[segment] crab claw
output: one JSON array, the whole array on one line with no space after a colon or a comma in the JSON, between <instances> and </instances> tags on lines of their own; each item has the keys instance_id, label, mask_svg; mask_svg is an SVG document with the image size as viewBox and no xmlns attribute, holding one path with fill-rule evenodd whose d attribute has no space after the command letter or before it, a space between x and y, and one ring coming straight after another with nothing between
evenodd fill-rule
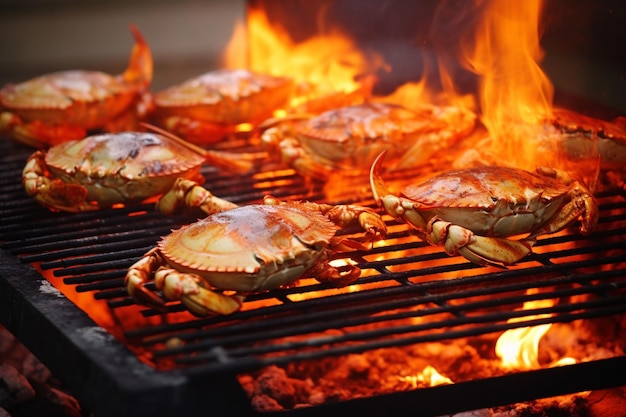
<instances>
[{"instance_id":1,"label":"crab claw","mask_svg":"<svg viewBox=\"0 0 626 417\"><path fill-rule=\"evenodd\" d=\"M145 287L150 278L150 272L163 262L162 258L155 248L146 253L143 257L130 267L125 277L124 284L129 295L139 303L162 311L165 307L165 303L162 298Z\"/></svg>"},{"instance_id":2,"label":"crab claw","mask_svg":"<svg viewBox=\"0 0 626 417\"><path fill-rule=\"evenodd\" d=\"M239 294L229 296L217 293L200 287L197 293L181 295L181 302L195 315L201 317L218 314L223 315L231 314L237 312L241 307L246 296Z\"/></svg>"},{"instance_id":3,"label":"crab claw","mask_svg":"<svg viewBox=\"0 0 626 417\"><path fill-rule=\"evenodd\" d=\"M361 277L361 269L354 265L349 264L339 267L332 266L329 262L321 262L308 270L306 275L313 275L319 282L331 285L338 288L344 287L354 283Z\"/></svg>"},{"instance_id":4,"label":"crab claw","mask_svg":"<svg viewBox=\"0 0 626 417\"><path fill-rule=\"evenodd\" d=\"M381 175L382 167L383 162L386 155L387 151L384 151L377 156L372 165L370 171L370 184L373 196L378 205L382 205L382 200L385 196L391 193L382 179Z\"/></svg>"},{"instance_id":5,"label":"crab claw","mask_svg":"<svg viewBox=\"0 0 626 417\"><path fill-rule=\"evenodd\" d=\"M240 294L235 294L231 296L225 295L206 288L205 281L199 275L182 273L170 268L162 267L155 274L154 278L156 288L163 291L163 295L170 300L179 300L195 315L201 317L217 314L224 315L231 314L239 310L245 297Z\"/></svg>"},{"instance_id":6,"label":"crab claw","mask_svg":"<svg viewBox=\"0 0 626 417\"><path fill-rule=\"evenodd\" d=\"M459 254L469 260L479 265L489 265L499 267L508 265L512 265L531 253L532 247L535 242L533 239L513 240L491 237L487 237L476 235L471 231L463 227L435 218L429 225L431 230L426 239L433 244L439 244L443 245L446 253L452 256Z\"/></svg>"},{"instance_id":7,"label":"crab claw","mask_svg":"<svg viewBox=\"0 0 626 417\"><path fill-rule=\"evenodd\" d=\"M147 87L151 84L153 76L153 59L150 47L145 40L143 36L136 26L132 25L131 24L130 29L136 42L132 49L128 66L122 75L122 77L125 81L133 84L137 84L143 87Z\"/></svg>"},{"instance_id":8,"label":"crab claw","mask_svg":"<svg viewBox=\"0 0 626 417\"><path fill-rule=\"evenodd\" d=\"M216 213L225 210L229 210L237 207L237 205L228 201L215 196L203 187L194 181L183 178L178 178L175 182L171 189L162 196L157 203L156 208L164 214L170 215L182 210L189 209L198 208L207 214Z\"/></svg>"}]
</instances>

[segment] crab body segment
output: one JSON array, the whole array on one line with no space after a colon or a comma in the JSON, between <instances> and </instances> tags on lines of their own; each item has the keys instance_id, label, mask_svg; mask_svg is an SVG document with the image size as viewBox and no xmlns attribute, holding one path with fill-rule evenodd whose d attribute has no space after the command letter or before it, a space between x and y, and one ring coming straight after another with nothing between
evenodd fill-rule
<instances>
[{"instance_id":1,"label":"crab body segment","mask_svg":"<svg viewBox=\"0 0 626 417\"><path fill-rule=\"evenodd\" d=\"M72 212L90 211L109 207L115 204L124 204L135 203L167 192L179 177L201 180L200 169L206 157L160 134L144 132L123 132L117 133L93 135L78 141L67 142L51 147L47 152L40 150L33 153L26 162L23 172L23 184L28 195L32 196L41 204L51 209Z\"/></svg>"},{"instance_id":2,"label":"crab body segment","mask_svg":"<svg viewBox=\"0 0 626 417\"><path fill-rule=\"evenodd\" d=\"M247 293L268 290L291 284L304 275L337 286L352 284L361 274L357 266L349 265L342 271L330 265L329 258L332 253L367 248L368 241L381 238L386 232L385 224L372 209L353 205L335 206L310 202L282 202L267 196L262 204L238 206L214 196L205 190L202 200L206 211L211 207L214 213L196 222L174 231L163 239L130 268L126 276L126 289L138 302L157 308L163 308L164 300L144 286L152 279L166 299L179 300L194 314L201 316L212 314L230 314L238 310ZM367 233L363 242L336 235L338 231L355 225ZM204 189L187 180L179 180L179 190L200 194ZM220 290L236 291L233 295L222 294Z\"/></svg>"},{"instance_id":3,"label":"crab body segment","mask_svg":"<svg viewBox=\"0 0 626 417\"><path fill-rule=\"evenodd\" d=\"M261 136L263 143L278 153L282 162L306 176L327 179L334 173L366 173L377 155L386 150L398 169L412 168L428 163L431 156L463 137L473 130L475 121L474 115L455 108L424 107L418 110L409 109L396 104L380 102L370 102L330 110L318 115L305 115L301 117L289 117L264 131Z\"/></svg>"},{"instance_id":4,"label":"crab body segment","mask_svg":"<svg viewBox=\"0 0 626 417\"><path fill-rule=\"evenodd\" d=\"M256 124L270 117L275 110L286 104L292 92L293 82L290 78L256 73L242 69L224 69L209 72L158 92L154 94L155 120L156 124L194 143L205 144L219 140L229 133L235 132L239 124L245 123Z\"/></svg>"},{"instance_id":5,"label":"crab body segment","mask_svg":"<svg viewBox=\"0 0 626 417\"><path fill-rule=\"evenodd\" d=\"M506 265L514 264L531 252L537 236L557 232L569 226L580 219L580 229L583 234L589 234L598 222L598 209L592 194L578 182L566 184L555 177L557 173L547 169L534 173L515 168L488 166L446 172L419 183L405 187L399 195L390 192L380 175L384 153L373 164L370 176L372 191L376 200L388 214L407 223L415 229L419 237L433 245L442 245L449 255L461 254L469 260L479 264Z\"/></svg>"},{"instance_id":6,"label":"crab body segment","mask_svg":"<svg viewBox=\"0 0 626 417\"><path fill-rule=\"evenodd\" d=\"M36 147L44 147L85 137L90 130L99 129L112 132L133 129L149 108L147 91L152 80L153 64L150 48L137 28L131 27L136 43L131 53L129 65L122 75L114 76L102 72L78 70L63 71L40 76L19 84L9 84L0 89L0 130L17 140Z\"/></svg>"}]
</instances>

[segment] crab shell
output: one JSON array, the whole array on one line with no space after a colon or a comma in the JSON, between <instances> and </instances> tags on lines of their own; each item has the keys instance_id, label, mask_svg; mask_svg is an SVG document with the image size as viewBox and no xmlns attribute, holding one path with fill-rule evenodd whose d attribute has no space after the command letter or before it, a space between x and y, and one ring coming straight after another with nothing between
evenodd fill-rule
<instances>
[{"instance_id":1,"label":"crab shell","mask_svg":"<svg viewBox=\"0 0 626 417\"><path fill-rule=\"evenodd\" d=\"M594 229L598 221L598 209L592 194L583 186L575 181L567 184L558 179L557 172L546 168L539 170L537 174L515 168L488 166L452 171L437 175L425 181L405 187L399 197L390 192L380 176L384 152L374 162L370 175L371 188L375 199L388 214L411 225L419 237L433 245L442 245L449 255L461 254L469 260L482 265L512 265L530 253L538 235L557 232L580 220L582 234L588 234Z\"/></svg>"},{"instance_id":2,"label":"crab shell","mask_svg":"<svg viewBox=\"0 0 626 417\"><path fill-rule=\"evenodd\" d=\"M178 116L197 121L229 125L235 125L241 123L255 123L270 117L274 110L285 104L289 98L292 91L293 81L289 78L256 73L242 69L233 70L226 69L209 72L154 94L154 103L158 117L163 118L171 116Z\"/></svg>"},{"instance_id":3,"label":"crab shell","mask_svg":"<svg viewBox=\"0 0 626 417\"><path fill-rule=\"evenodd\" d=\"M277 288L294 281L317 262L324 259L326 249L339 227L322 214L300 208L294 205L249 205L214 214L175 231L161 240L157 245L167 264L180 272L198 274L217 289L251 292Z\"/></svg>"},{"instance_id":4,"label":"crab shell","mask_svg":"<svg viewBox=\"0 0 626 417\"><path fill-rule=\"evenodd\" d=\"M121 132L123 133L93 135L79 141L72 141L60 144L49 149L45 156L45 163L53 178L59 179L68 184L78 184L87 190L86 200L97 202L99 207L106 207L118 203L130 203L142 201L150 197L164 193L169 190L178 177L198 178L200 168L206 158L184 146L160 134L144 132Z\"/></svg>"},{"instance_id":5,"label":"crab shell","mask_svg":"<svg viewBox=\"0 0 626 417\"><path fill-rule=\"evenodd\" d=\"M447 172L432 178L420 184L409 185L402 190L402 195L419 205L419 211L426 220L436 216L449 222L466 228L481 236L505 237L534 232L553 219L569 200L571 188L556 179L513 168L493 166L484 166L464 170Z\"/></svg>"},{"instance_id":6,"label":"crab shell","mask_svg":"<svg viewBox=\"0 0 626 417\"><path fill-rule=\"evenodd\" d=\"M286 133L279 133L280 140L291 135L309 157L323 166L347 172L352 171L367 172L377 155L386 150L388 159L392 159L396 168L401 169L421 165L428 162L431 156L473 130L475 123L474 115L456 108L450 107L445 108L425 106L419 110L410 109L396 104L383 102L372 102L330 110L306 120L296 122L293 128L287 128ZM272 137L275 131L268 132L264 139L267 144L276 143Z\"/></svg>"},{"instance_id":7,"label":"crab shell","mask_svg":"<svg viewBox=\"0 0 626 417\"><path fill-rule=\"evenodd\" d=\"M553 111L554 115L553 124L563 132L561 147L567 157L587 159L599 156L600 160L600 168L604 170L623 170L626 165L626 118L619 117L612 121L607 121L584 115L565 109L558 108Z\"/></svg>"},{"instance_id":8,"label":"crab shell","mask_svg":"<svg viewBox=\"0 0 626 417\"><path fill-rule=\"evenodd\" d=\"M31 122L39 120L52 124L67 124L78 125L88 130L100 127L106 122L126 109L133 103L137 94L137 89L128 87L129 85L106 73L92 71L72 70L43 75L19 84L5 86L0 92L0 102L4 108L8 109L27 122Z\"/></svg>"},{"instance_id":9,"label":"crab shell","mask_svg":"<svg viewBox=\"0 0 626 417\"><path fill-rule=\"evenodd\" d=\"M21 124L35 123L31 133L36 138L21 138L28 143L49 145L72 139L78 139L85 136L85 131L103 127L141 101L152 80L152 57L150 49L138 29L131 26L131 30L136 41L128 67L123 74L116 76L96 71L74 70L57 72L40 76L18 84L9 84L0 89L0 105L6 113L4 117L10 113L20 119ZM59 134L60 138L47 138L54 130L54 126L63 126ZM10 129L13 121L0 121L0 125L7 123L6 129ZM46 127L36 125L40 123ZM112 125L110 130L116 129Z\"/></svg>"}]
</instances>

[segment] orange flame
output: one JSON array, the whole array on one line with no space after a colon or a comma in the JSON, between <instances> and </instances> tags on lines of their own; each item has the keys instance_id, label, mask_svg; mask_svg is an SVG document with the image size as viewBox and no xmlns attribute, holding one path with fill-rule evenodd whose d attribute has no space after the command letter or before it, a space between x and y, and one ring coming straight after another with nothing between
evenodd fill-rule
<instances>
[{"instance_id":1,"label":"orange flame","mask_svg":"<svg viewBox=\"0 0 626 417\"><path fill-rule=\"evenodd\" d=\"M544 54L540 46L540 32L539 23L543 4L543 0L513 1L505 1L492 0L485 2L479 1L474 4L484 6L476 30L476 37L461 48L465 55L461 59L465 66L480 76L479 97L482 117L482 121L488 129L493 141L494 151L504 161L514 161L519 168L534 169L541 160L541 154L533 138L541 137L543 126L541 122L551 117L552 111L553 86L539 64Z\"/></svg>"},{"instance_id":2,"label":"orange flame","mask_svg":"<svg viewBox=\"0 0 626 417\"><path fill-rule=\"evenodd\" d=\"M453 382L450 378L446 377L441 374L431 365L427 365L421 372L416 375L404 376L399 377L400 380L409 384L413 389L418 388L423 386L432 387L440 385L448 384L452 384Z\"/></svg>"},{"instance_id":3,"label":"orange flame","mask_svg":"<svg viewBox=\"0 0 626 417\"><path fill-rule=\"evenodd\" d=\"M263 9L248 7L247 24L237 24L223 57L226 68L237 68L246 67L253 71L275 75L292 77L300 90L298 98L291 104L295 107L305 100L339 92L349 93L357 90L363 86L358 79L358 75L371 74L384 65L384 61L378 55L373 53L366 55L357 48L352 39L337 29L332 30L327 33L314 36L299 43L294 42L284 28L271 24Z\"/></svg>"},{"instance_id":4,"label":"orange flame","mask_svg":"<svg viewBox=\"0 0 626 417\"><path fill-rule=\"evenodd\" d=\"M496 354L501 360L501 366L506 369L533 369L541 367L538 360L539 343L542 337L547 333L552 324L545 324L529 327L523 327L505 331L496 342ZM524 310L543 308L548 308L554 306L554 301L549 299L544 299L525 302L523 306ZM551 316L548 314L535 315L514 319L507 321L510 323L536 319ZM537 289L529 289L528 294L537 293Z\"/></svg>"}]
</instances>

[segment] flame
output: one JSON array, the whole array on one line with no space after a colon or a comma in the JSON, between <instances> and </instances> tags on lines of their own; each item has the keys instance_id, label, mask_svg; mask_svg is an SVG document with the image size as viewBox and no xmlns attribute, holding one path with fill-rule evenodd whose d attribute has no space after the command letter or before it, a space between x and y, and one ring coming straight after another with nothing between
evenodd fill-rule
<instances>
[{"instance_id":1,"label":"flame","mask_svg":"<svg viewBox=\"0 0 626 417\"><path fill-rule=\"evenodd\" d=\"M540 45L540 32L539 23L543 4L543 0L513 1L490 0L486 2L477 0L475 4L477 8L483 7L476 29L476 37L463 45L461 61L467 68L479 75L479 99L482 121L489 131L492 141L493 151L504 161L514 161L518 167L533 170L542 160L542 153L533 138L541 138L544 127L540 122L549 119L552 114L553 85L541 68L539 63L543 57L543 51Z\"/></svg>"},{"instance_id":2,"label":"flame","mask_svg":"<svg viewBox=\"0 0 626 417\"><path fill-rule=\"evenodd\" d=\"M353 40L338 29L333 29L326 33L314 36L299 43L295 43L284 28L270 22L264 10L260 8L248 7L247 26L241 23L237 24L223 56L225 68L237 68L246 67L253 71L272 75L293 77L299 90L291 105L296 107L304 102L328 95L334 95L338 92L349 93L357 91L363 87L363 83L358 79L361 74L372 74L385 63L376 53L365 54L357 48Z\"/></svg>"},{"instance_id":3,"label":"flame","mask_svg":"<svg viewBox=\"0 0 626 417\"><path fill-rule=\"evenodd\" d=\"M427 365L421 372L415 375L403 376L398 377L400 381L408 383L413 389L425 386L430 387L447 384L452 384L453 382L450 378L446 377L441 374L431 365Z\"/></svg>"},{"instance_id":4,"label":"flame","mask_svg":"<svg viewBox=\"0 0 626 417\"><path fill-rule=\"evenodd\" d=\"M552 324L545 324L529 327L524 327L508 330L502 334L496 343L496 354L501 360L501 366L506 369L533 369L541 367L538 360L539 343L541 338L547 333ZM552 307L555 301L548 299L538 300L524 302L523 309L527 310ZM527 320L531 320L552 316L549 314L543 314L511 319L507 322L512 323ZM538 289L529 289L527 293L530 294L537 293Z\"/></svg>"}]
</instances>

